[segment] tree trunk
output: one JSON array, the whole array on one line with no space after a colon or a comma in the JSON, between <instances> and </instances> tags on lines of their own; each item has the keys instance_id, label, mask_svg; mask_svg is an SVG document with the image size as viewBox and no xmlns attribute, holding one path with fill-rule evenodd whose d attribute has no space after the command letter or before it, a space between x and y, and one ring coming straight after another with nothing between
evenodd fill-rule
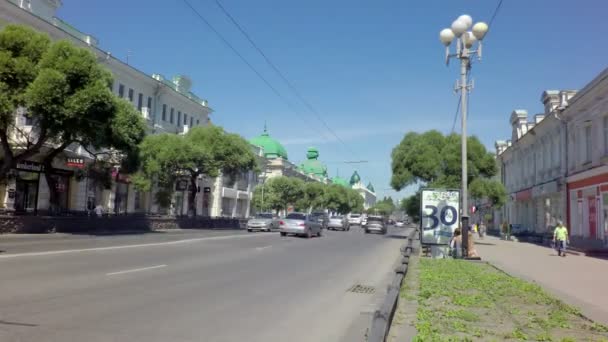
<instances>
[{"instance_id":1,"label":"tree trunk","mask_svg":"<svg viewBox=\"0 0 608 342\"><path fill-rule=\"evenodd\" d=\"M198 177L199 173L195 173L190 175L190 183L191 189L188 194L188 217L192 217L197 215L196 210L196 203L197 185L196 181Z\"/></svg>"}]
</instances>

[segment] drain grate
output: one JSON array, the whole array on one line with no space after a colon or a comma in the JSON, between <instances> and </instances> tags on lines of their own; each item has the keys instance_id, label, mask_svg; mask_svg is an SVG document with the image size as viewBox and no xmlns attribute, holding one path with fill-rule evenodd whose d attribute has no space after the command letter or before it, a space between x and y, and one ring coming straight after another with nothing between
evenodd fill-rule
<instances>
[{"instance_id":1,"label":"drain grate","mask_svg":"<svg viewBox=\"0 0 608 342\"><path fill-rule=\"evenodd\" d=\"M375 288L372 286L363 285L359 284L355 284L357 285L353 285L347 292L359 293L364 294L372 294L375 292Z\"/></svg>"}]
</instances>

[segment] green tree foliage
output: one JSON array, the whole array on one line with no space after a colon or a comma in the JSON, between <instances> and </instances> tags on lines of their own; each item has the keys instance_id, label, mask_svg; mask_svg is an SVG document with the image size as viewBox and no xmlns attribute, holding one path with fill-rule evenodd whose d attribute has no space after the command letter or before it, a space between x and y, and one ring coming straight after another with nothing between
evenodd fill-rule
<instances>
[{"instance_id":1,"label":"green tree foliage","mask_svg":"<svg viewBox=\"0 0 608 342\"><path fill-rule=\"evenodd\" d=\"M232 178L242 172L257 169L256 157L248 143L240 136L225 132L222 128L215 126L193 127L186 135L164 134L147 136L140 145L139 157L142 164L141 172L133 178L135 183L141 190L149 190L155 180L159 188L156 200L163 207L169 206L175 183L180 178L187 179L189 183L189 214L196 215L196 211L197 178L201 175L216 177L221 173Z\"/></svg>"},{"instance_id":2,"label":"green tree foliage","mask_svg":"<svg viewBox=\"0 0 608 342\"><path fill-rule=\"evenodd\" d=\"M392 171L391 186L396 190L400 190L407 186L415 184L424 184L429 187L459 188L461 180L461 150L460 137L457 133L446 136L435 130L420 134L413 132L407 133L398 146L393 149L392 156ZM478 139L474 136L468 138L468 176L469 183L478 177L492 177L497 171L493 154L488 152Z\"/></svg>"},{"instance_id":3,"label":"green tree foliage","mask_svg":"<svg viewBox=\"0 0 608 342\"><path fill-rule=\"evenodd\" d=\"M327 185L317 182L308 182L304 184L304 196L298 201L296 206L301 210L307 211L317 209L323 209L325 204L325 196Z\"/></svg>"},{"instance_id":4,"label":"green tree foliage","mask_svg":"<svg viewBox=\"0 0 608 342\"><path fill-rule=\"evenodd\" d=\"M305 191L306 185L302 180L291 177L282 176L271 178L262 185L259 185L254 192L254 206L259 210L271 209L277 211L286 210L290 206L297 206L305 196Z\"/></svg>"},{"instance_id":5,"label":"green tree foliage","mask_svg":"<svg viewBox=\"0 0 608 342\"><path fill-rule=\"evenodd\" d=\"M0 102L0 140L2 144L3 156L0 172L0 179L19 161L40 152L45 169L45 177L49 186L51 211L58 206L57 180L52 174L52 161L71 144L80 144L86 148L101 149L116 149L125 154L130 153L142 139L145 132L145 125L141 116L134 108L113 95L108 86L112 81L111 74L97 62L96 56L89 50L77 47L68 41L49 42L49 38L26 27L10 25L0 32ZM27 131L13 124L17 113L21 108L32 123L32 129Z\"/></svg>"},{"instance_id":6,"label":"green tree foliage","mask_svg":"<svg viewBox=\"0 0 608 342\"><path fill-rule=\"evenodd\" d=\"M410 218L414 221L420 221L420 212L421 192L419 191L413 195L409 197L405 198L401 201L401 209L405 211Z\"/></svg>"},{"instance_id":7,"label":"green tree foliage","mask_svg":"<svg viewBox=\"0 0 608 342\"><path fill-rule=\"evenodd\" d=\"M469 184L469 193L472 198L480 200L484 198L487 198L492 206L498 208L502 207L506 202L507 196L507 192L503 184L497 181L484 178L478 178Z\"/></svg>"},{"instance_id":8,"label":"green tree foliage","mask_svg":"<svg viewBox=\"0 0 608 342\"><path fill-rule=\"evenodd\" d=\"M384 197L383 199L379 201L372 207L368 209L368 213L386 216L391 214L395 211L396 207L394 202L392 198L390 197Z\"/></svg>"}]
</instances>

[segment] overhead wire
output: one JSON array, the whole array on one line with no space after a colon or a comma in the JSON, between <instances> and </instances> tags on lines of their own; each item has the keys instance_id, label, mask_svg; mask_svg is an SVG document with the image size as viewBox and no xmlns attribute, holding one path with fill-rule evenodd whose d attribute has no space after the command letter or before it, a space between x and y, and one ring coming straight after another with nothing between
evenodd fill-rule
<instances>
[{"instance_id":1,"label":"overhead wire","mask_svg":"<svg viewBox=\"0 0 608 342\"><path fill-rule=\"evenodd\" d=\"M302 113L294 107L292 103L271 84L249 61L226 39L191 3L189 0L182 0L199 19L226 45L234 54L238 56L240 60L248 66L256 75L276 96L280 98L295 115L314 130L316 128L309 121L305 120ZM324 140L329 141L326 135L321 132L319 132L321 136Z\"/></svg>"},{"instance_id":2,"label":"overhead wire","mask_svg":"<svg viewBox=\"0 0 608 342\"><path fill-rule=\"evenodd\" d=\"M222 4L220 0L215 0L215 2L220 9L224 14L235 26L243 35L260 55L262 56L265 61L282 80L295 95L322 124L332 136L344 146L346 150L350 152L350 154L354 156L356 155L353 150L349 147L327 123L313 106L287 78L283 72L278 68L255 42L243 27L237 21Z\"/></svg>"}]
</instances>

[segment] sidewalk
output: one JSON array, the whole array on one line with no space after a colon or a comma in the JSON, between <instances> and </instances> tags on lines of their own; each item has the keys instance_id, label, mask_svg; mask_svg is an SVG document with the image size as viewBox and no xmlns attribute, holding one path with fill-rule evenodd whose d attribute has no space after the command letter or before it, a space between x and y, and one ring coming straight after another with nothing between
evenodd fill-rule
<instances>
[{"instance_id":1,"label":"sidewalk","mask_svg":"<svg viewBox=\"0 0 608 342\"><path fill-rule=\"evenodd\" d=\"M599 323L608 324L608 261L582 255L575 255L569 254L566 258L558 257L556 251L550 248L529 243L505 241L492 236L486 236L483 240L475 239L475 244L477 251L483 260L491 263L497 267L510 274L536 283L565 302L580 309L585 316Z\"/></svg>"}]
</instances>

